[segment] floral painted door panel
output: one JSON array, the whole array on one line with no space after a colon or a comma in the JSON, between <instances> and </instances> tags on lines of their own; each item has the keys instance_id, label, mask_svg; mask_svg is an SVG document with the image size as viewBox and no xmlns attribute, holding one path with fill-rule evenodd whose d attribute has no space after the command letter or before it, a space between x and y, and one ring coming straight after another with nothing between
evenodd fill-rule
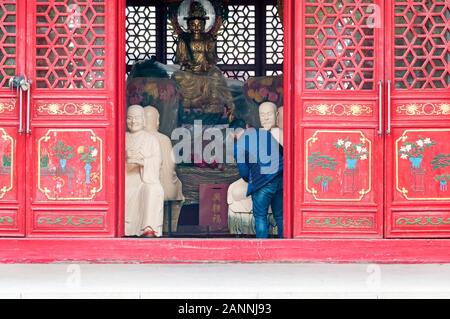
<instances>
[{"instance_id":1,"label":"floral painted door panel","mask_svg":"<svg viewBox=\"0 0 450 319\"><path fill-rule=\"evenodd\" d=\"M302 40L304 44L302 54L298 54L295 64L304 66L305 73L295 79L297 90L295 113L294 153L297 159L294 163L297 176L293 179L296 195L294 199L294 237L353 237L378 238L383 236L383 182L383 138L378 135L380 114L379 107L380 100L378 83L383 78L383 70L379 66L383 60L382 44L383 31L373 18L374 8L382 9L384 1L321 1L307 0L296 6L297 30L303 30Z\"/></svg>"},{"instance_id":2,"label":"floral painted door panel","mask_svg":"<svg viewBox=\"0 0 450 319\"><path fill-rule=\"evenodd\" d=\"M386 61L387 77L390 81L388 107L390 118L386 120L388 133L386 138L387 152L386 202L386 236L391 238L402 237L450 237L450 193L448 185L450 181L450 51L449 43L450 37L450 3L444 0L428 1L409 1L390 0L389 5L393 14L388 17L386 56L391 57Z\"/></svg>"},{"instance_id":3,"label":"floral painted door panel","mask_svg":"<svg viewBox=\"0 0 450 319\"><path fill-rule=\"evenodd\" d=\"M115 145L105 146L105 140L113 140L115 125L113 118L116 96L115 80L116 76L115 62L116 2L97 0L45 1L27 0L0 0L0 236L93 236L112 237L115 233L116 200L111 191L116 183L115 168ZM13 78L26 81L24 86L10 87Z\"/></svg>"}]
</instances>

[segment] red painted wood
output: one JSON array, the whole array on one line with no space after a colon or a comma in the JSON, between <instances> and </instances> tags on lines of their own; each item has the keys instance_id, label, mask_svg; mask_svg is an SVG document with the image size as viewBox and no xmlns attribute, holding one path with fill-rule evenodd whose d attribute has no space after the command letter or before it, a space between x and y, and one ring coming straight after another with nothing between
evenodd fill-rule
<instances>
[{"instance_id":1,"label":"red painted wood","mask_svg":"<svg viewBox=\"0 0 450 319\"><path fill-rule=\"evenodd\" d=\"M116 230L116 144L111 142L115 140L116 129L115 116L117 112L117 63L116 58L117 10L115 2L74 1L70 6L53 1L27 1L27 73L33 81L31 96L31 133L27 137L27 236L32 237L114 237ZM63 148L70 147L64 163L58 156L58 142ZM46 156L49 162L41 165L40 160Z\"/></svg>"},{"instance_id":2,"label":"red painted wood","mask_svg":"<svg viewBox=\"0 0 450 319\"><path fill-rule=\"evenodd\" d=\"M383 138L377 134L379 127L379 100L378 83L384 77L383 44L384 35L381 27L369 28L365 23L373 11L369 3L356 1L341 4L302 2L295 6L295 31L294 71L295 99L293 106L294 129L293 144L294 186L293 207L294 223L294 237L361 238L369 237L378 238L383 237L383 182ZM359 156L356 166L346 163L345 144L346 139L357 149L367 151L366 155ZM372 1L383 13L383 1ZM325 165L320 156L327 156ZM338 142L342 144L340 149L335 147Z\"/></svg>"},{"instance_id":3,"label":"red painted wood","mask_svg":"<svg viewBox=\"0 0 450 319\"><path fill-rule=\"evenodd\" d=\"M125 112L118 112L116 115L117 121L116 125L117 129L116 133L117 149L117 192L116 196L118 209L117 214L117 233L118 237L123 237L125 234L125 157L125 143L126 121ZM126 1L122 0L117 1L118 13L118 34L117 47L118 56L116 57L118 66L117 89L117 97L118 105L125 107L126 105L126 82L125 84L126 68Z\"/></svg>"},{"instance_id":4,"label":"red painted wood","mask_svg":"<svg viewBox=\"0 0 450 319\"><path fill-rule=\"evenodd\" d=\"M24 156L25 136L18 133L19 127L19 94L15 91L11 91L8 87L8 82L12 75L24 75L25 57L24 47L25 39L25 1L21 1L3 1L0 5L3 12L1 22L2 36L0 40L0 48L2 55L0 62L0 70L2 77L0 84L0 236L23 236L25 232L25 194L24 181L25 173ZM4 156L12 159L11 165L5 163Z\"/></svg>"},{"instance_id":5,"label":"red painted wood","mask_svg":"<svg viewBox=\"0 0 450 319\"><path fill-rule=\"evenodd\" d=\"M283 174L284 182L283 194L284 196L284 214L283 225L284 227L283 234L285 238L293 238L293 217L292 213L293 209L293 180L294 172L293 161L289 160L293 157L293 143L292 134L288 133L294 131L294 113L295 112L293 98L293 77L295 64L293 62L293 56L295 48L293 44L294 34L294 21L293 17L295 1L284 1L284 7L284 69L283 73L284 93L284 104L283 108L284 116L284 135L283 139L284 143L284 176Z\"/></svg>"},{"instance_id":6,"label":"red painted wood","mask_svg":"<svg viewBox=\"0 0 450 319\"><path fill-rule=\"evenodd\" d=\"M392 82L391 106L392 126L392 134L386 136L386 159L388 163L386 181L386 236L390 238L408 237L423 238L435 238L450 237L450 192L446 186L435 180L436 176L450 175L450 167L433 168L432 161L439 154L450 155L450 116L450 84L445 79L449 74L449 62L447 58L450 46L444 35L450 32L448 17L444 13L450 9L450 4L446 2L439 3L431 2L424 5L410 1L402 3L392 0L388 0L386 14L386 79ZM421 138L437 143L422 151L423 158L414 168L409 158L401 159L401 148L406 146L411 142L417 145ZM410 20L416 21L410 25ZM410 61L409 55L414 60Z\"/></svg>"},{"instance_id":7,"label":"red painted wood","mask_svg":"<svg viewBox=\"0 0 450 319\"><path fill-rule=\"evenodd\" d=\"M130 239L4 239L0 241L0 263L59 263L63 262L98 263L201 263L224 262L258 263L263 262L314 262L349 263L450 263L450 258L448 252L450 248L450 240L419 240L355 239L351 240L339 239L321 239L269 240L265 241L255 240L164 240Z\"/></svg>"}]
</instances>

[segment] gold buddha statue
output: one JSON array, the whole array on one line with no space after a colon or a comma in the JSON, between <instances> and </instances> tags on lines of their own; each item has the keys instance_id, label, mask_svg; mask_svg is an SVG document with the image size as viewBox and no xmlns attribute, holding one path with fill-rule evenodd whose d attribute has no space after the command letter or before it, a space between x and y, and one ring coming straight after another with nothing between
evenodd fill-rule
<instances>
[{"instance_id":1,"label":"gold buddha statue","mask_svg":"<svg viewBox=\"0 0 450 319\"><path fill-rule=\"evenodd\" d=\"M195 1L191 4L188 17L184 18L187 22L187 33L180 28L174 28L178 33L177 49L175 62L181 66L180 71L174 72L173 77L179 87L183 97L183 107L186 109L195 109L200 110L205 113L222 114L226 112L230 121L234 113L234 105L232 96L225 79L220 69L216 66L218 59L216 46L217 36L217 28L213 28L213 31L207 32L205 30L206 22L209 18L205 10L200 2Z\"/></svg>"}]
</instances>

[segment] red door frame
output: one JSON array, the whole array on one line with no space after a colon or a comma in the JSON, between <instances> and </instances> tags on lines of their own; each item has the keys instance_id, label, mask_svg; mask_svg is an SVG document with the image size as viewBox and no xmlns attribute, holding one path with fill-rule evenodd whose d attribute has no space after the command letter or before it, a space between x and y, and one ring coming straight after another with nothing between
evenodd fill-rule
<instances>
[{"instance_id":1,"label":"red door frame","mask_svg":"<svg viewBox=\"0 0 450 319\"><path fill-rule=\"evenodd\" d=\"M13 200L6 200L0 204L1 217L11 217L13 220L12 226L0 227L0 236L15 237L20 237L25 235L25 182L25 134L19 134L19 97L16 90L11 91L8 89L0 88L0 94L1 102L8 104L15 100L14 108L11 112L5 111L0 114L0 127L6 128L8 135L13 138L15 143L13 156L15 165L11 168L13 172L13 188L9 191L17 197ZM26 54L25 50L26 36L25 32L26 26L26 1L16 1L15 23L16 31L16 53L15 60L16 76L25 75L25 60ZM25 116L23 116L21 124L25 127ZM26 93L23 100L25 104Z\"/></svg>"},{"instance_id":2,"label":"red door frame","mask_svg":"<svg viewBox=\"0 0 450 319\"><path fill-rule=\"evenodd\" d=\"M291 106L294 98L294 91L291 85L294 79L293 66L293 61L294 55L292 46L294 22L293 16L295 0L285 1L284 18L284 46L285 50L284 65L284 114L288 114L284 117L284 132L292 132L294 126ZM291 134L285 134L284 139L285 150L284 177L284 234L285 238L292 238L293 228L292 204L293 194L293 181L295 177L292 162L288 159L293 157L292 149L293 141ZM126 129L125 120L125 112L119 112L117 117L118 139L118 169L119 173L118 190L118 225L117 231L118 237L124 237L124 221L125 201L124 197L125 173L125 154L124 156L125 134ZM126 105L126 88L124 79L126 74L126 64L125 60L126 54L126 29L125 25L126 17L126 0L118 0L118 15L119 19L118 28L119 39L118 44L118 84L117 82L118 105Z\"/></svg>"}]
</instances>

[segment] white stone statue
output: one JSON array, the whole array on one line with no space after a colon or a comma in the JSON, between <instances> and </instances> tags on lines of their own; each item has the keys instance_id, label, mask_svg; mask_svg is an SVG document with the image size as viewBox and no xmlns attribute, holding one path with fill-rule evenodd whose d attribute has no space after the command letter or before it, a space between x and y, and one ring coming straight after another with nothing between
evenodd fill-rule
<instances>
[{"instance_id":1,"label":"white stone statue","mask_svg":"<svg viewBox=\"0 0 450 319\"><path fill-rule=\"evenodd\" d=\"M160 173L160 179L164 192L164 201L179 201L179 203L172 203L172 230L176 230L181 209L181 202L184 201L184 197L182 193L182 182L177 178L175 160L172 149L172 144L170 138L159 132L160 120L160 115L157 109L152 106L144 107L146 125L145 126L145 130L157 138L160 146L162 157L162 165ZM167 216L164 220L164 228L167 232Z\"/></svg>"},{"instance_id":2,"label":"white stone statue","mask_svg":"<svg viewBox=\"0 0 450 319\"><path fill-rule=\"evenodd\" d=\"M248 185L243 179L240 179L229 186L227 199L229 207L228 214L229 228L231 234L255 234L255 227L254 218L252 212L252 197L246 197ZM259 110L260 121L263 129L270 131L274 138L282 145L282 128L277 127L279 113L277 111L277 106L271 102L265 102L260 105ZM269 208L269 232L276 235L276 223ZM281 109L281 122L282 120L282 106Z\"/></svg>"},{"instance_id":3,"label":"white stone statue","mask_svg":"<svg viewBox=\"0 0 450 319\"><path fill-rule=\"evenodd\" d=\"M282 131L283 129L283 123L284 119L283 114L283 106L282 106L278 108L277 121L277 127L281 129Z\"/></svg>"},{"instance_id":4,"label":"white stone statue","mask_svg":"<svg viewBox=\"0 0 450 319\"><path fill-rule=\"evenodd\" d=\"M145 131L145 119L143 106L134 105L129 107L127 114L127 125L129 132L126 133L126 178L125 201L125 236L161 237L163 225L164 191L160 181L160 171L162 164L162 158L160 146L157 138L153 135Z\"/></svg>"},{"instance_id":5,"label":"white stone statue","mask_svg":"<svg viewBox=\"0 0 450 319\"><path fill-rule=\"evenodd\" d=\"M276 139L281 146L283 146L283 142L282 138L283 136L281 128L277 127L277 118L278 112L276 104L269 102L263 102L259 107L259 115L261 124L264 129L271 132L272 136Z\"/></svg>"}]
</instances>

